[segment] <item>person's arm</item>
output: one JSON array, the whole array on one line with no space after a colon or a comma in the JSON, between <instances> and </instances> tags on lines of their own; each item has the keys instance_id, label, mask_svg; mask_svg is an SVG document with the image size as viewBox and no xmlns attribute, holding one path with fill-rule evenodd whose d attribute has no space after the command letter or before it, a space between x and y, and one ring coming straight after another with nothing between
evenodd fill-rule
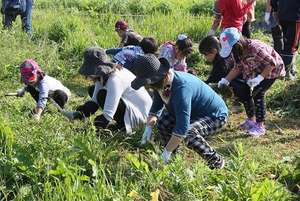
<instances>
[{"instance_id":1,"label":"person's arm","mask_svg":"<svg viewBox=\"0 0 300 201\"><path fill-rule=\"evenodd\" d=\"M106 49L106 52L105 50L106 54L113 55L113 56L117 54L118 52L122 51L122 48L108 48L110 49Z\"/></svg>"},{"instance_id":2,"label":"person's arm","mask_svg":"<svg viewBox=\"0 0 300 201\"><path fill-rule=\"evenodd\" d=\"M205 82L206 83L217 83L221 78L225 77L228 73L228 68L225 59L221 58L218 58L218 60L213 62L213 66L208 78Z\"/></svg>"},{"instance_id":3,"label":"person's arm","mask_svg":"<svg viewBox=\"0 0 300 201\"><path fill-rule=\"evenodd\" d=\"M98 104L99 104L97 98L99 92L103 87L100 83L100 81L96 81L95 84L94 93L93 91L92 100L93 101Z\"/></svg>"},{"instance_id":4,"label":"person's arm","mask_svg":"<svg viewBox=\"0 0 300 201\"><path fill-rule=\"evenodd\" d=\"M236 78L240 75L242 71L241 70L239 67L236 67L232 68L225 78L226 80L230 82Z\"/></svg>"},{"instance_id":5,"label":"person's arm","mask_svg":"<svg viewBox=\"0 0 300 201\"><path fill-rule=\"evenodd\" d=\"M39 97L36 108L41 108L43 110L46 106L49 92L49 88L47 83L45 79L45 78L41 80L40 80L38 85L39 91Z\"/></svg>"},{"instance_id":6,"label":"person's arm","mask_svg":"<svg viewBox=\"0 0 300 201\"><path fill-rule=\"evenodd\" d=\"M214 10L213 8L214 18L213 23L209 32L208 31L208 35L215 35L215 33L220 25L222 20L222 15L219 8L219 2L220 1L216 0L214 4Z\"/></svg>"},{"instance_id":7,"label":"person's arm","mask_svg":"<svg viewBox=\"0 0 300 201\"><path fill-rule=\"evenodd\" d=\"M149 116L154 116L158 117L160 116L163 109L164 103L159 94L155 89L154 91L153 100L151 108L149 114Z\"/></svg>"},{"instance_id":8,"label":"person's arm","mask_svg":"<svg viewBox=\"0 0 300 201\"><path fill-rule=\"evenodd\" d=\"M111 77L115 75L110 75L110 77L107 82L106 85L107 93L103 109L103 115L108 121L112 121L119 104L121 97L124 92L126 88L121 79L117 77Z\"/></svg>"},{"instance_id":9,"label":"person's arm","mask_svg":"<svg viewBox=\"0 0 300 201\"><path fill-rule=\"evenodd\" d=\"M192 102L191 98L191 94L192 92L190 88L180 88L182 89L177 89L177 93L175 97L173 97L174 111L176 120L176 124L175 127L172 132L172 136L167 145L165 148L167 151L171 152L175 150L181 142L182 140L185 136L187 132L190 125L191 107L191 102Z\"/></svg>"}]
</instances>

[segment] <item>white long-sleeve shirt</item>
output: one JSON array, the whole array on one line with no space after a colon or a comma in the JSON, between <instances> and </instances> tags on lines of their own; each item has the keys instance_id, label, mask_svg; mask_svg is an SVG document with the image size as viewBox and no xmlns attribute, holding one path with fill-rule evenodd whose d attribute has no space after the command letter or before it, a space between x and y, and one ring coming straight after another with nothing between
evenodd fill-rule
<instances>
[{"instance_id":1,"label":"white long-sleeve shirt","mask_svg":"<svg viewBox=\"0 0 300 201\"><path fill-rule=\"evenodd\" d=\"M60 90L66 93L66 94L69 98L71 95L71 94L70 90L61 83L61 82L50 76L46 75L43 79L39 81L35 87L36 89L39 93L39 99L37 105L38 107L45 108L49 94L57 90Z\"/></svg>"},{"instance_id":2,"label":"white long-sleeve shirt","mask_svg":"<svg viewBox=\"0 0 300 201\"><path fill-rule=\"evenodd\" d=\"M135 79L135 75L128 70L124 68L121 70L117 70L113 74L112 72L104 87L99 80L95 84L95 88L92 99L94 102L98 103L97 98L98 91L102 89L106 89L107 93L104 105L103 112L104 117L111 122L119 104L120 99L122 99L126 105L126 109L124 117L124 121L127 133L131 133L133 128L136 128L145 123L152 104L152 100L150 96L143 86L138 90L134 90L131 86L131 82Z\"/></svg>"}]
</instances>

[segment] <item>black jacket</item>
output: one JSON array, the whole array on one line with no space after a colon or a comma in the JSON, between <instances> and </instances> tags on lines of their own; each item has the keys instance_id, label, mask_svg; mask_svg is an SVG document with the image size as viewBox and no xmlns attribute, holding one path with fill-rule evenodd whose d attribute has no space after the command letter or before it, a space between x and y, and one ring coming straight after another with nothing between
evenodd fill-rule
<instances>
[{"instance_id":1,"label":"black jacket","mask_svg":"<svg viewBox=\"0 0 300 201\"><path fill-rule=\"evenodd\" d=\"M208 78L206 81L206 83L216 83L222 79L220 78L224 78L228 74L230 70L233 66L233 62L231 58L230 57L225 59L221 57L217 54L216 57L213 62L213 66Z\"/></svg>"},{"instance_id":2,"label":"black jacket","mask_svg":"<svg viewBox=\"0 0 300 201\"><path fill-rule=\"evenodd\" d=\"M280 20L291 21L300 21L300 0L271 0L271 5L274 12L278 12L279 21Z\"/></svg>"}]
</instances>

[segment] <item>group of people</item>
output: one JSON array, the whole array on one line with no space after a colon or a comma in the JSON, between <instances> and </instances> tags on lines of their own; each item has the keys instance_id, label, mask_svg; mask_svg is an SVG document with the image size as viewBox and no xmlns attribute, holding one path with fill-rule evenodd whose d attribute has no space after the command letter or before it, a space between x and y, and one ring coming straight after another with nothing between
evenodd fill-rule
<instances>
[{"instance_id":1,"label":"group of people","mask_svg":"<svg viewBox=\"0 0 300 201\"><path fill-rule=\"evenodd\" d=\"M217 18L221 25L221 33L219 38L215 36L215 28L209 31L208 36L202 39L199 44L199 51L213 66L209 78L204 82L190 72L185 58L193 52L193 41L185 34L180 34L175 42L168 41L159 46L156 40L151 37L143 37L129 28L127 22L123 20L116 21L115 30L121 39L119 47L106 49L98 47L87 48L84 52L83 63L78 72L93 82L88 89L90 100L77 107L75 111L64 111L63 114L70 119L82 119L91 116L101 109L101 114L94 118L94 125L97 130L105 128L121 130L129 134L135 129L146 126L142 137L142 144L146 143L151 137L153 126L157 127L157 137L164 148L161 156L165 163L169 162L172 154L182 142L189 148L197 152L207 163L210 168L223 168L225 163L224 159L207 141L207 137L222 129L228 120L229 112L225 102L208 84L216 82L219 88L230 86L233 90L235 98L244 105L247 117L239 126L247 134L254 137L259 137L265 134L266 130L264 123L265 119L265 94L277 79L284 78L289 68L284 61L282 53L270 46L258 40L250 39L242 35L243 26L247 21L249 13L254 7L255 0L249 0L245 2L241 0L219 0L215 3L218 10ZM35 60L27 59L20 66L21 79L24 84L23 88L17 90L17 96L23 96L26 91L36 100L37 104L33 111L33 117L39 120L49 99L53 99L62 109L69 99L71 93L61 82L43 72ZM280 9L288 2L294 2L293 8L298 6L297 12L300 17L300 4L295 0L279 1L279 5L276 9L272 4L272 11L280 14ZM296 34L299 38L299 30L295 29ZM233 8L234 13L230 13ZM212 27L216 27L215 22ZM111 54L111 59L107 56Z\"/></svg>"}]
</instances>

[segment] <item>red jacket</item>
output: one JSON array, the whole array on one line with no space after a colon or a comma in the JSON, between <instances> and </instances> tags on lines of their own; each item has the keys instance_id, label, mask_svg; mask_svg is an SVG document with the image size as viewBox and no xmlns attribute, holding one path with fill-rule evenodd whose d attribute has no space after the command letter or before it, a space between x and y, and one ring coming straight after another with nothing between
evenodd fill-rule
<instances>
[{"instance_id":1,"label":"red jacket","mask_svg":"<svg viewBox=\"0 0 300 201\"><path fill-rule=\"evenodd\" d=\"M221 29L222 28L223 29L231 27L235 27L241 31L242 31L242 27L244 23L245 17L245 16L251 8L253 3L253 1L247 1L250 2L245 4L242 0L218 0L216 5L219 12L222 17Z\"/></svg>"}]
</instances>

